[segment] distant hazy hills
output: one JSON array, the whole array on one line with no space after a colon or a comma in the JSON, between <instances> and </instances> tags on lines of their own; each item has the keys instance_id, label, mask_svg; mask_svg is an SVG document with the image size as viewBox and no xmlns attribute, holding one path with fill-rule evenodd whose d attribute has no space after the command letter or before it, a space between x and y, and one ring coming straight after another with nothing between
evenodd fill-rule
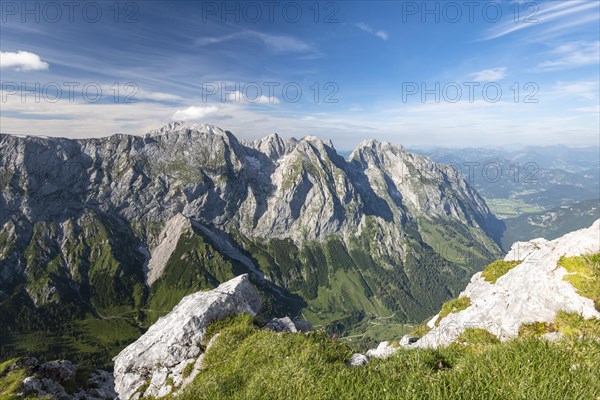
<instances>
[{"instance_id":1,"label":"distant hazy hills","mask_svg":"<svg viewBox=\"0 0 600 400\"><path fill-rule=\"evenodd\" d=\"M599 198L600 176L600 151L599 147L571 148L564 146L549 146L547 147L527 147L518 151L509 151L501 149L436 149L416 152L429 156L437 162L453 165L485 198L510 198L522 200L527 203L550 207L559 206L569 202Z\"/></svg>"},{"instance_id":2,"label":"distant hazy hills","mask_svg":"<svg viewBox=\"0 0 600 400\"><path fill-rule=\"evenodd\" d=\"M517 150L509 150L498 148L487 149L479 148L457 149L442 148L415 151L426 155L438 162L452 165L484 197L496 215L502 218L507 227L502 242L504 248L508 249L515 240L528 240L538 237L553 239L567 232L585 227L592 221L598 218L598 203L600 199L600 149L596 147L574 148L558 146L532 146Z\"/></svg>"},{"instance_id":3,"label":"distant hazy hills","mask_svg":"<svg viewBox=\"0 0 600 400\"><path fill-rule=\"evenodd\" d=\"M579 229L600 218L600 200L589 200L562 206L546 211L536 213L526 214L518 217L505 220L507 228L502 239L502 244L503 248L509 248L515 241L524 241L540 237L550 240L557 238L569 232Z\"/></svg>"}]
</instances>

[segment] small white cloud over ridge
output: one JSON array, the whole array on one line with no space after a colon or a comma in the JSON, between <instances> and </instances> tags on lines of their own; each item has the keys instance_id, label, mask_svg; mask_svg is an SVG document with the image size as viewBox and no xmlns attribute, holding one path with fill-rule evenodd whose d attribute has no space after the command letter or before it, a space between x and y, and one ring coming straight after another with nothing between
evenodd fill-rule
<instances>
[{"instance_id":1,"label":"small white cloud over ridge","mask_svg":"<svg viewBox=\"0 0 600 400\"><path fill-rule=\"evenodd\" d=\"M178 110L173 114L172 119L175 120L192 121L201 119L205 117L218 111L218 107L214 106L202 106L198 107L194 106L191 106L186 109L182 110Z\"/></svg>"},{"instance_id":2,"label":"small white cloud over ridge","mask_svg":"<svg viewBox=\"0 0 600 400\"><path fill-rule=\"evenodd\" d=\"M0 68L12 68L18 71L29 71L48 70L49 64L41 60L40 55L26 51L20 51L16 52L0 52Z\"/></svg>"}]
</instances>

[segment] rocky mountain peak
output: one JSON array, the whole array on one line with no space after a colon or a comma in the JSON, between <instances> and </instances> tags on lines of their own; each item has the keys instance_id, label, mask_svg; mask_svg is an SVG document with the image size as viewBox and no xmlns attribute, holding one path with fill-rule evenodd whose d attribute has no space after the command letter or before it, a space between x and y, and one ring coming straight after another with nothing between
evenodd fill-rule
<instances>
[{"instance_id":1,"label":"rocky mountain peak","mask_svg":"<svg viewBox=\"0 0 600 400\"><path fill-rule=\"evenodd\" d=\"M242 144L259 151L267 156L272 160L277 160L294 149L297 144L297 140L293 138L291 139L284 139L276 133L273 133L263 138L252 141L241 141Z\"/></svg>"},{"instance_id":2,"label":"rocky mountain peak","mask_svg":"<svg viewBox=\"0 0 600 400\"><path fill-rule=\"evenodd\" d=\"M306 142L314 144L320 147L325 146L332 148L334 148L333 143L330 139L326 140L324 140L316 136L312 135L308 135L303 137L300 141L302 142Z\"/></svg>"},{"instance_id":3,"label":"rocky mountain peak","mask_svg":"<svg viewBox=\"0 0 600 400\"><path fill-rule=\"evenodd\" d=\"M206 133L216 135L223 135L226 133L222 129L215 125L203 123L191 123L184 121L175 121L167 124L160 128L151 131L146 134L146 136L153 136L162 135L174 132L187 131L202 133Z\"/></svg>"}]
</instances>

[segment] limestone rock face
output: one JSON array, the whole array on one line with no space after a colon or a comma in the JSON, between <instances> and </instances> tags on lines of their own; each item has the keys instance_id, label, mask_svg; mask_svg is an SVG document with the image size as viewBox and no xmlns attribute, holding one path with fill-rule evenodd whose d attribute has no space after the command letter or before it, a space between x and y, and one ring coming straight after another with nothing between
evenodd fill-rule
<instances>
[{"instance_id":1,"label":"limestone rock face","mask_svg":"<svg viewBox=\"0 0 600 400\"><path fill-rule=\"evenodd\" d=\"M168 314L160 319L143 335L114 358L115 389L121 400L127 400L140 397L140 387L147 385L143 395L161 397L167 395L184 381L184 368L191 363L196 363L202 352L201 345L205 338L206 330L210 323L234 315L245 313L256 315L261 306L260 296L246 275L241 275L207 292L198 292L187 296Z\"/></svg>"},{"instance_id":2,"label":"limestone rock face","mask_svg":"<svg viewBox=\"0 0 600 400\"><path fill-rule=\"evenodd\" d=\"M561 256L571 257L600 251L600 220L597 220L591 227L573 232L554 240L535 239L529 242L516 242L505 257L506 261L523 260L520 264L503 275L493 284L483 279L480 272L473 276L470 283L459 297L470 297L471 305L463 311L450 314L441 320L439 324L416 343L416 347L426 347L450 344L468 327L484 328L502 339L507 339L517 336L519 328L522 324L536 322L552 322L558 311L576 312L586 318L600 318L600 314L595 308L592 299L581 296L571 284L563 279L569 273L557 264ZM437 315L430 322L436 321Z\"/></svg>"},{"instance_id":3,"label":"limestone rock face","mask_svg":"<svg viewBox=\"0 0 600 400\"><path fill-rule=\"evenodd\" d=\"M146 281L149 286L153 284L162 274L168 261L175 249L179 241L181 236L186 230L191 228L191 224L189 220L181 214L178 214L167 222L165 227L162 231L159 238L160 242L151 252L146 268Z\"/></svg>"},{"instance_id":4,"label":"limestone rock face","mask_svg":"<svg viewBox=\"0 0 600 400\"><path fill-rule=\"evenodd\" d=\"M378 347L367 352L368 357L387 358L400 347L419 348L444 346L454 342L466 328L483 328L504 340L516 337L520 326L527 323L538 322L553 322L558 311L577 312L585 318L600 318L600 313L595 308L594 303L591 299L581 296L571 284L563 279L568 273L563 267L557 266L561 256L571 257L600 252L600 220L596 220L591 227L573 232L551 241L540 239L515 243L503 260L510 261L523 261L491 284L484 279L481 272L476 273L469 284L459 297L469 297L471 305L458 313L451 313L440 320L438 326L434 326L439 316L434 316L428 323L431 330L416 342L408 336L401 339L398 346L391 346L386 342L382 342ZM561 335L557 333L543 335L545 340L557 340Z\"/></svg>"}]
</instances>

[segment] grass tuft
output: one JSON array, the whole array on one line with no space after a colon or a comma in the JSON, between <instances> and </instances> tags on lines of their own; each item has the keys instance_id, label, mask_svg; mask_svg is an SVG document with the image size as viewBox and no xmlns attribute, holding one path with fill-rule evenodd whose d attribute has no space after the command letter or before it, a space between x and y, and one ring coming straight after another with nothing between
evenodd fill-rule
<instances>
[{"instance_id":1,"label":"grass tuft","mask_svg":"<svg viewBox=\"0 0 600 400\"><path fill-rule=\"evenodd\" d=\"M10 371L8 370L11 365L18 361L18 359L11 359L0 364L0 399L5 400L20 399L19 393L21 390L21 382L29 375L27 368L17 368Z\"/></svg>"},{"instance_id":2,"label":"grass tuft","mask_svg":"<svg viewBox=\"0 0 600 400\"><path fill-rule=\"evenodd\" d=\"M504 275L509 271L521 263L523 261L511 261L497 260L488 265L482 272L482 276L484 280L490 283L494 284L500 277Z\"/></svg>"},{"instance_id":3,"label":"grass tuft","mask_svg":"<svg viewBox=\"0 0 600 400\"><path fill-rule=\"evenodd\" d=\"M204 340L204 346L218 333L225 329L230 332L235 332L242 337L247 331L251 331L253 328L253 317L249 314L241 314L212 322L207 329Z\"/></svg>"},{"instance_id":4,"label":"grass tuft","mask_svg":"<svg viewBox=\"0 0 600 400\"><path fill-rule=\"evenodd\" d=\"M425 324L424 324L416 326L413 330L410 331L410 335L416 337L421 338L431 330L431 328Z\"/></svg>"},{"instance_id":5,"label":"grass tuft","mask_svg":"<svg viewBox=\"0 0 600 400\"><path fill-rule=\"evenodd\" d=\"M600 311L600 252L595 254L570 257L561 257L558 262L558 265L566 269L569 273L563 279L569 282L577 291L580 295L589 298L593 300L596 310Z\"/></svg>"},{"instance_id":6,"label":"grass tuft","mask_svg":"<svg viewBox=\"0 0 600 400\"><path fill-rule=\"evenodd\" d=\"M458 337L457 341L473 345L486 345L497 344L501 341L493 334L485 329L479 328L468 328L463 331L463 333Z\"/></svg>"},{"instance_id":7,"label":"grass tuft","mask_svg":"<svg viewBox=\"0 0 600 400\"><path fill-rule=\"evenodd\" d=\"M195 361L191 361L185 366L182 372L182 377L185 379L189 377L193 371L195 363Z\"/></svg>"},{"instance_id":8,"label":"grass tuft","mask_svg":"<svg viewBox=\"0 0 600 400\"><path fill-rule=\"evenodd\" d=\"M440 321L447 316L452 313L456 313L461 311L467 308L471 305L471 301L469 297L461 297L452 299L443 304L438 317L435 322L435 326L438 326Z\"/></svg>"},{"instance_id":9,"label":"grass tuft","mask_svg":"<svg viewBox=\"0 0 600 400\"><path fill-rule=\"evenodd\" d=\"M523 324L519 327L518 333L519 337L538 337L542 335L548 333L555 332L558 330L554 324L550 323L535 321L535 322Z\"/></svg>"},{"instance_id":10,"label":"grass tuft","mask_svg":"<svg viewBox=\"0 0 600 400\"><path fill-rule=\"evenodd\" d=\"M571 312L559 311L556 316L554 323L559 332L563 333L566 336L573 336L577 337L588 336L597 338L600 337L600 320L596 318L587 319L575 312Z\"/></svg>"}]
</instances>

